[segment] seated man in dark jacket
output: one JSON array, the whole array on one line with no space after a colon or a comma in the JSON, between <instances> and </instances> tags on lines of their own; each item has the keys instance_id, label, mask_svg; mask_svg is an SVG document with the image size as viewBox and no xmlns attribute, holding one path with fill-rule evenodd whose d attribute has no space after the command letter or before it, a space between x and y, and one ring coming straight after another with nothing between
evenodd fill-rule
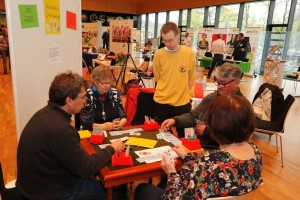
<instances>
[{"instance_id":1,"label":"seated man in dark jacket","mask_svg":"<svg viewBox=\"0 0 300 200\"><path fill-rule=\"evenodd\" d=\"M22 132L19 142L17 153L17 180L16 185L20 194L27 199L34 200L46 199L50 200L63 199L87 199L92 200L105 199L106 194L105 190L99 181L90 178L97 174L101 168L107 165L115 151L120 151L124 150L124 145L120 140L116 140L104 149L96 152L95 154L89 155L80 147L80 138L76 129L70 124L72 115L80 112L84 105L86 98L87 81L79 75L71 72L66 72L56 76L52 82L49 92L49 100L48 105L35 113L29 121Z\"/></svg>"},{"instance_id":2,"label":"seated man in dark jacket","mask_svg":"<svg viewBox=\"0 0 300 200\"><path fill-rule=\"evenodd\" d=\"M205 114L208 104L219 95L224 95L233 94L243 96L238 86L240 82L241 72L240 68L235 65L228 63L226 63L216 69L216 82L218 90L204 97L200 104L193 110L188 113L178 116L173 117L175 118L168 119L163 122L161 126L164 130L169 130L173 126L182 128L195 127L197 136L200 140L201 146L205 149L213 149L219 147L218 143L212 138L209 128L206 127L205 122ZM230 122L230 120L227 121Z\"/></svg>"}]
</instances>

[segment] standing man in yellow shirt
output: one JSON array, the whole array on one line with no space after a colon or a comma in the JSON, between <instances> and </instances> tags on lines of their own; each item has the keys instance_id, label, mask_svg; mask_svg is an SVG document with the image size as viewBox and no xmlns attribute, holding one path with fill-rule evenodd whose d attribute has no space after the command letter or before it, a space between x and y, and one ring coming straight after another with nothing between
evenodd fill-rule
<instances>
[{"instance_id":1,"label":"standing man in yellow shirt","mask_svg":"<svg viewBox=\"0 0 300 200\"><path fill-rule=\"evenodd\" d=\"M157 82L156 89L154 96L154 100L156 103L155 111L156 115L156 119L160 125L165 119L166 119L189 112L191 109L190 98L190 94L195 82L195 55L192 49L184 45L180 45L179 40L180 35L179 30L176 24L172 22L168 22L162 26L161 31L162 40L166 46L156 51L153 63L153 71L156 82ZM178 137L184 137L184 129L177 129Z\"/></svg>"}]
</instances>

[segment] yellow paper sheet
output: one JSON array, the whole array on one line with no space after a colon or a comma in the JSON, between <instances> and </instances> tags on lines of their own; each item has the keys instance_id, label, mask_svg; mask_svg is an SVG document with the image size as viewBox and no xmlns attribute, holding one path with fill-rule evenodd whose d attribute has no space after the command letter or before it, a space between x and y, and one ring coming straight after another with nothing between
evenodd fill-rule
<instances>
[{"instance_id":1,"label":"yellow paper sheet","mask_svg":"<svg viewBox=\"0 0 300 200\"><path fill-rule=\"evenodd\" d=\"M90 138L91 136L91 132L87 130L82 130L77 132L79 133L81 139Z\"/></svg>"},{"instance_id":2,"label":"yellow paper sheet","mask_svg":"<svg viewBox=\"0 0 300 200\"><path fill-rule=\"evenodd\" d=\"M154 148L157 143L157 141L143 138L131 137L129 137L129 138L125 144L128 145L130 142L130 145L138 146L148 148Z\"/></svg>"}]
</instances>

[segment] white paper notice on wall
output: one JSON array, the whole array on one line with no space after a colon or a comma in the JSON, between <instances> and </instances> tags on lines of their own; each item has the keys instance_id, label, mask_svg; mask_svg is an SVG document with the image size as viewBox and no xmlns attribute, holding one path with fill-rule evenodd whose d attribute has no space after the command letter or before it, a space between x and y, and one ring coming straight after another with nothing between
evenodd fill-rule
<instances>
[{"instance_id":1,"label":"white paper notice on wall","mask_svg":"<svg viewBox=\"0 0 300 200\"><path fill-rule=\"evenodd\" d=\"M48 56L49 60L49 64L54 64L61 63L61 47L59 46L53 46L49 47L49 52Z\"/></svg>"}]
</instances>

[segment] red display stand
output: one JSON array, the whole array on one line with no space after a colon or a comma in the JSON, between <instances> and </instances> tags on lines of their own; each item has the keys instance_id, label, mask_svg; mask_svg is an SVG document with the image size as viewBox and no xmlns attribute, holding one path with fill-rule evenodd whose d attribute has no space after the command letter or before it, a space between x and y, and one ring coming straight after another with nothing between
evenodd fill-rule
<instances>
[{"instance_id":1,"label":"red display stand","mask_svg":"<svg viewBox=\"0 0 300 200\"><path fill-rule=\"evenodd\" d=\"M198 150L202 148L200 144L200 140L195 138L191 139L184 138L182 141L182 145L186 147L187 149L191 151Z\"/></svg>"},{"instance_id":2,"label":"red display stand","mask_svg":"<svg viewBox=\"0 0 300 200\"><path fill-rule=\"evenodd\" d=\"M114 156L112 156L112 166L133 166L133 161L131 156L129 155L130 156L125 156L126 153L124 152L123 151L119 157L118 152L115 152Z\"/></svg>"},{"instance_id":3,"label":"red display stand","mask_svg":"<svg viewBox=\"0 0 300 200\"><path fill-rule=\"evenodd\" d=\"M103 141L105 137L105 136L104 132L103 134L92 134L90 139L90 143L95 144L102 144Z\"/></svg>"},{"instance_id":4,"label":"red display stand","mask_svg":"<svg viewBox=\"0 0 300 200\"><path fill-rule=\"evenodd\" d=\"M143 126L142 127L143 129L147 131L156 130L160 129L160 127L157 122L154 122L150 121L150 123L144 122Z\"/></svg>"}]
</instances>

